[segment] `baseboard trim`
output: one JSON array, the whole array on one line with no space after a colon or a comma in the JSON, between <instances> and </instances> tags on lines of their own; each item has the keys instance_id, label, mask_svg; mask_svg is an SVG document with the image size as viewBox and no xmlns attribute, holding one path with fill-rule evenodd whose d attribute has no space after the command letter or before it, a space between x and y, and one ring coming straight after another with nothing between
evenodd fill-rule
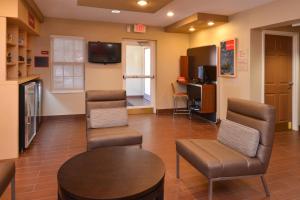
<instances>
[{"instance_id":1,"label":"baseboard trim","mask_svg":"<svg viewBox=\"0 0 300 200\"><path fill-rule=\"evenodd\" d=\"M85 114L76 114L74 115L58 115L46 116L42 116L42 120L47 120L51 119L51 120L55 119L60 120L58 119L73 118L81 118L85 117Z\"/></svg>"},{"instance_id":2,"label":"baseboard trim","mask_svg":"<svg viewBox=\"0 0 300 200\"><path fill-rule=\"evenodd\" d=\"M153 114L153 108L131 108L133 109L128 109L128 114L131 115L146 114Z\"/></svg>"},{"instance_id":3,"label":"baseboard trim","mask_svg":"<svg viewBox=\"0 0 300 200\"><path fill-rule=\"evenodd\" d=\"M168 115L166 114L170 115L173 114L173 109L157 109L156 112L157 115Z\"/></svg>"},{"instance_id":4,"label":"baseboard trim","mask_svg":"<svg viewBox=\"0 0 300 200\"><path fill-rule=\"evenodd\" d=\"M131 98L129 97L139 98L143 98L145 96L141 95L131 95L127 96L127 97Z\"/></svg>"}]
</instances>

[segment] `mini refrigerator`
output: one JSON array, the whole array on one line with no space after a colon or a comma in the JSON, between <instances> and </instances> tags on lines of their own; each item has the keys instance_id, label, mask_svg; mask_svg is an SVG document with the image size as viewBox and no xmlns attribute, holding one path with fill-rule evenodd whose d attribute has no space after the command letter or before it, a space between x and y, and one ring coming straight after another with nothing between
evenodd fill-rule
<instances>
[{"instance_id":1,"label":"mini refrigerator","mask_svg":"<svg viewBox=\"0 0 300 200\"><path fill-rule=\"evenodd\" d=\"M20 85L19 92L19 149L21 152L28 148L30 144L36 135L38 131L41 120L41 112L42 100L41 96L42 86L40 81L31 81L33 82L28 82Z\"/></svg>"}]
</instances>

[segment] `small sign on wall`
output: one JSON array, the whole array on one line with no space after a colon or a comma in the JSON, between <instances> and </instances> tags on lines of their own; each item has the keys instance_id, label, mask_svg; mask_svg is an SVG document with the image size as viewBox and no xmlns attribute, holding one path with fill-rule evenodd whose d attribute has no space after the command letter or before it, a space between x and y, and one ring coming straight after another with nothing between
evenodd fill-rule
<instances>
[{"instance_id":1,"label":"small sign on wall","mask_svg":"<svg viewBox=\"0 0 300 200\"><path fill-rule=\"evenodd\" d=\"M237 54L237 62L238 70L241 71L248 71L248 63L249 53L248 49L242 49L244 50L239 50Z\"/></svg>"},{"instance_id":2,"label":"small sign on wall","mask_svg":"<svg viewBox=\"0 0 300 200\"><path fill-rule=\"evenodd\" d=\"M134 32L137 33L146 33L146 26L143 24L134 24Z\"/></svg>"},{"instance_id":3,"label":"small sign on wall","mask_svg":"<svg viewBox=\"0 0 300 200\"><path fill-rule=\"evenodd\" d=\"M43 50L41 51L41 55L49 55L49 51Z\"/></svg>"}]
</instances>

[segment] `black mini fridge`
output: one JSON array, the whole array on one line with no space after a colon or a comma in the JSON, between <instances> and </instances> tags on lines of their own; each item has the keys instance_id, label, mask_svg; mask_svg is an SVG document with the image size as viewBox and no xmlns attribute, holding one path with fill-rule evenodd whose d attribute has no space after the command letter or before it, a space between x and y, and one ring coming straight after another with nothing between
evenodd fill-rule
<instances>
[{"instance_id":1,"label":"black mini fridge","mask_svg":"<svg viewBox=\"0 0 300 200\"><path fill-rule=\"evenodd\" d=\"M20 152L21 152L28 148L30 144L38 132L41 121L42 96L42 84L40 80L36 80L19 85L19 148Z\"/></svg>"}]
</instances>

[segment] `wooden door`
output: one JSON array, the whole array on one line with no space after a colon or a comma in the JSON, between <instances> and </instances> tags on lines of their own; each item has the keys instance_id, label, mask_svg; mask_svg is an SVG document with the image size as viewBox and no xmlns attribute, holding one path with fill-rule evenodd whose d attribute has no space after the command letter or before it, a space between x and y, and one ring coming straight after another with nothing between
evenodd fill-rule
<instances>
[{"instance_id":1,"label":"wooden door","mask_svg":"<svg viewBox=\"0 0 300 200\"><path fill-rule=\"evenodd\" d=\"M265 42L265 103L275 106L276 110L276 130L281 131L291 129L292 115L292 85L293 87L292 78L292 48L293 44L292 37L285 36L271 35L266 35Z\"/></svg>"}]
</instances>

